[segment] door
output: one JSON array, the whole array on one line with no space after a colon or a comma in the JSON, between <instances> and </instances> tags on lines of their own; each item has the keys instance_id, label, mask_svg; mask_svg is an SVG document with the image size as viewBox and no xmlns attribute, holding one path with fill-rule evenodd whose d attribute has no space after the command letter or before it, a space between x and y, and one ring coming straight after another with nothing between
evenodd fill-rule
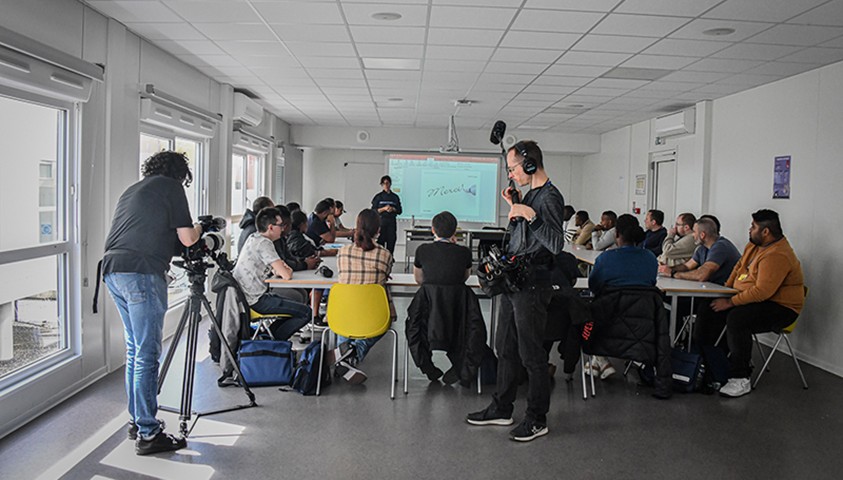
<instances>
[{"instance_id":1,"label":"door","mask_svg":"<svg viewBox=\"0 0 843 480\"><path fill-rule=\"evenodd\" d=\"M672 220L676 217L676 150L656 153L651 154L650 172L651 180L651 190L650 194L651 198L651 208L660 210L664 212L666 224L672 224Z\"/></svg>"}]
</instances>

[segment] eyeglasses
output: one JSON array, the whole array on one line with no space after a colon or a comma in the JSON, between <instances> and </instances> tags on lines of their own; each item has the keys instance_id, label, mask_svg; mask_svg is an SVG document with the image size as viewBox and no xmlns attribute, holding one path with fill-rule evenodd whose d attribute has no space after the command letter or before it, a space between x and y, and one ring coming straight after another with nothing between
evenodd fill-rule
<instances>
[{"instance_id":1,"label":"eyeglasses","mask_svg":"<svg viewBox=\"0 0 843 480\"><path fill-rule=\"evenodd\" d=\"M682 227L687 225L683 223L678 223L678 222L674 224L677 227Z\"/></svg>"},{"instance_id":2,"label":"eyeglasses","mask_svg":"<svg viewBox=\"0 0 843 480\"><path fill-rule=\"evenodd\" d=\"M286 225L285 221L280 223L274 223L270 225L272 225L280 228L284 228Z\"/></svg>"},{"instance_id":3,"label":"eyeglasses","mask_svg":"<svg viewBox=\"0 0 843 480\"><path fill-rule=\"evenodd\" d=\"M520 162L519 164L518 164L514 166L507 166L507 168L506 169L508 174L509 174L513 173L515 169L522 165Z\"/></svg>"}]
</instances>

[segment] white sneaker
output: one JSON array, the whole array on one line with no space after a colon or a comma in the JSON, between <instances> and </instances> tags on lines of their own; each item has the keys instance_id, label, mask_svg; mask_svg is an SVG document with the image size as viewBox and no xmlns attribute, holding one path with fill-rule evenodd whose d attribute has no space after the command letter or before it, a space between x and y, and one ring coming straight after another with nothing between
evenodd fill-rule
<instances>
[{"instance_id":1,"label":"white sneaker","mask_svg":"<svg viewBox=\"0 0 843 480\"><path fill-rule=\"evenodd\" d=\"M601 380L605 379L617 372L616 371L607 357L593 355L591 364L587 364L587 374L591 374L592 372L596 375L598 375Z\"/></svg>"},{"instance_id":2,"label":"white sneaker","mask_svg":"<svg viewBox=\"0 0 843 480\"><path fill-rule=\"evenodd\" d=\"M749 378L730 378L727 384L720 388L719 392L721 396L736 398L751 393L751 383Z\"/></svg>"}]
</instances>

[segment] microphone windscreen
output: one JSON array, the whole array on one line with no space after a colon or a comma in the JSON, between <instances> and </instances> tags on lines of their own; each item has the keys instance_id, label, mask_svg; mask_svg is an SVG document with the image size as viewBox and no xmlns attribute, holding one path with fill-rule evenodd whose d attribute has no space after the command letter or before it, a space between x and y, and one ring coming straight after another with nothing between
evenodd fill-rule
<instances>
[{"instance_id":1,"label":"microphone windscreen","mask_svg":"<svg viewBox=\"0 0 843 480\"><path fill-rule=\"evenodd\" d=\"M491 131L490 140L493 144L499 144L503 138L506 130L506 125L504 121L498 120L494 125Z\"/></svg>"}]
</instances>

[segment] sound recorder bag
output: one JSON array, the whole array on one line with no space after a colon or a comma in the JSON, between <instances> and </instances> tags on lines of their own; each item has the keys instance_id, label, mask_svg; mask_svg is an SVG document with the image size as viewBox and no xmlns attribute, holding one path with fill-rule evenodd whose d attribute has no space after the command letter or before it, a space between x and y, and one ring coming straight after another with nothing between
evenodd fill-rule
<instances>
[{"instance_id":1,"label":"sound recorder bag","mask_svg":"<svg viewBox=\"0 0 843 480\"><path fill-rule=\"evenodd\" d=\"M238 354L238 359L243 378L249 386L266 386L287 385L291 384L295 359L292 349L292 343L288 341L266 340L243 340Z\"/></svg>"}]
</instances>

